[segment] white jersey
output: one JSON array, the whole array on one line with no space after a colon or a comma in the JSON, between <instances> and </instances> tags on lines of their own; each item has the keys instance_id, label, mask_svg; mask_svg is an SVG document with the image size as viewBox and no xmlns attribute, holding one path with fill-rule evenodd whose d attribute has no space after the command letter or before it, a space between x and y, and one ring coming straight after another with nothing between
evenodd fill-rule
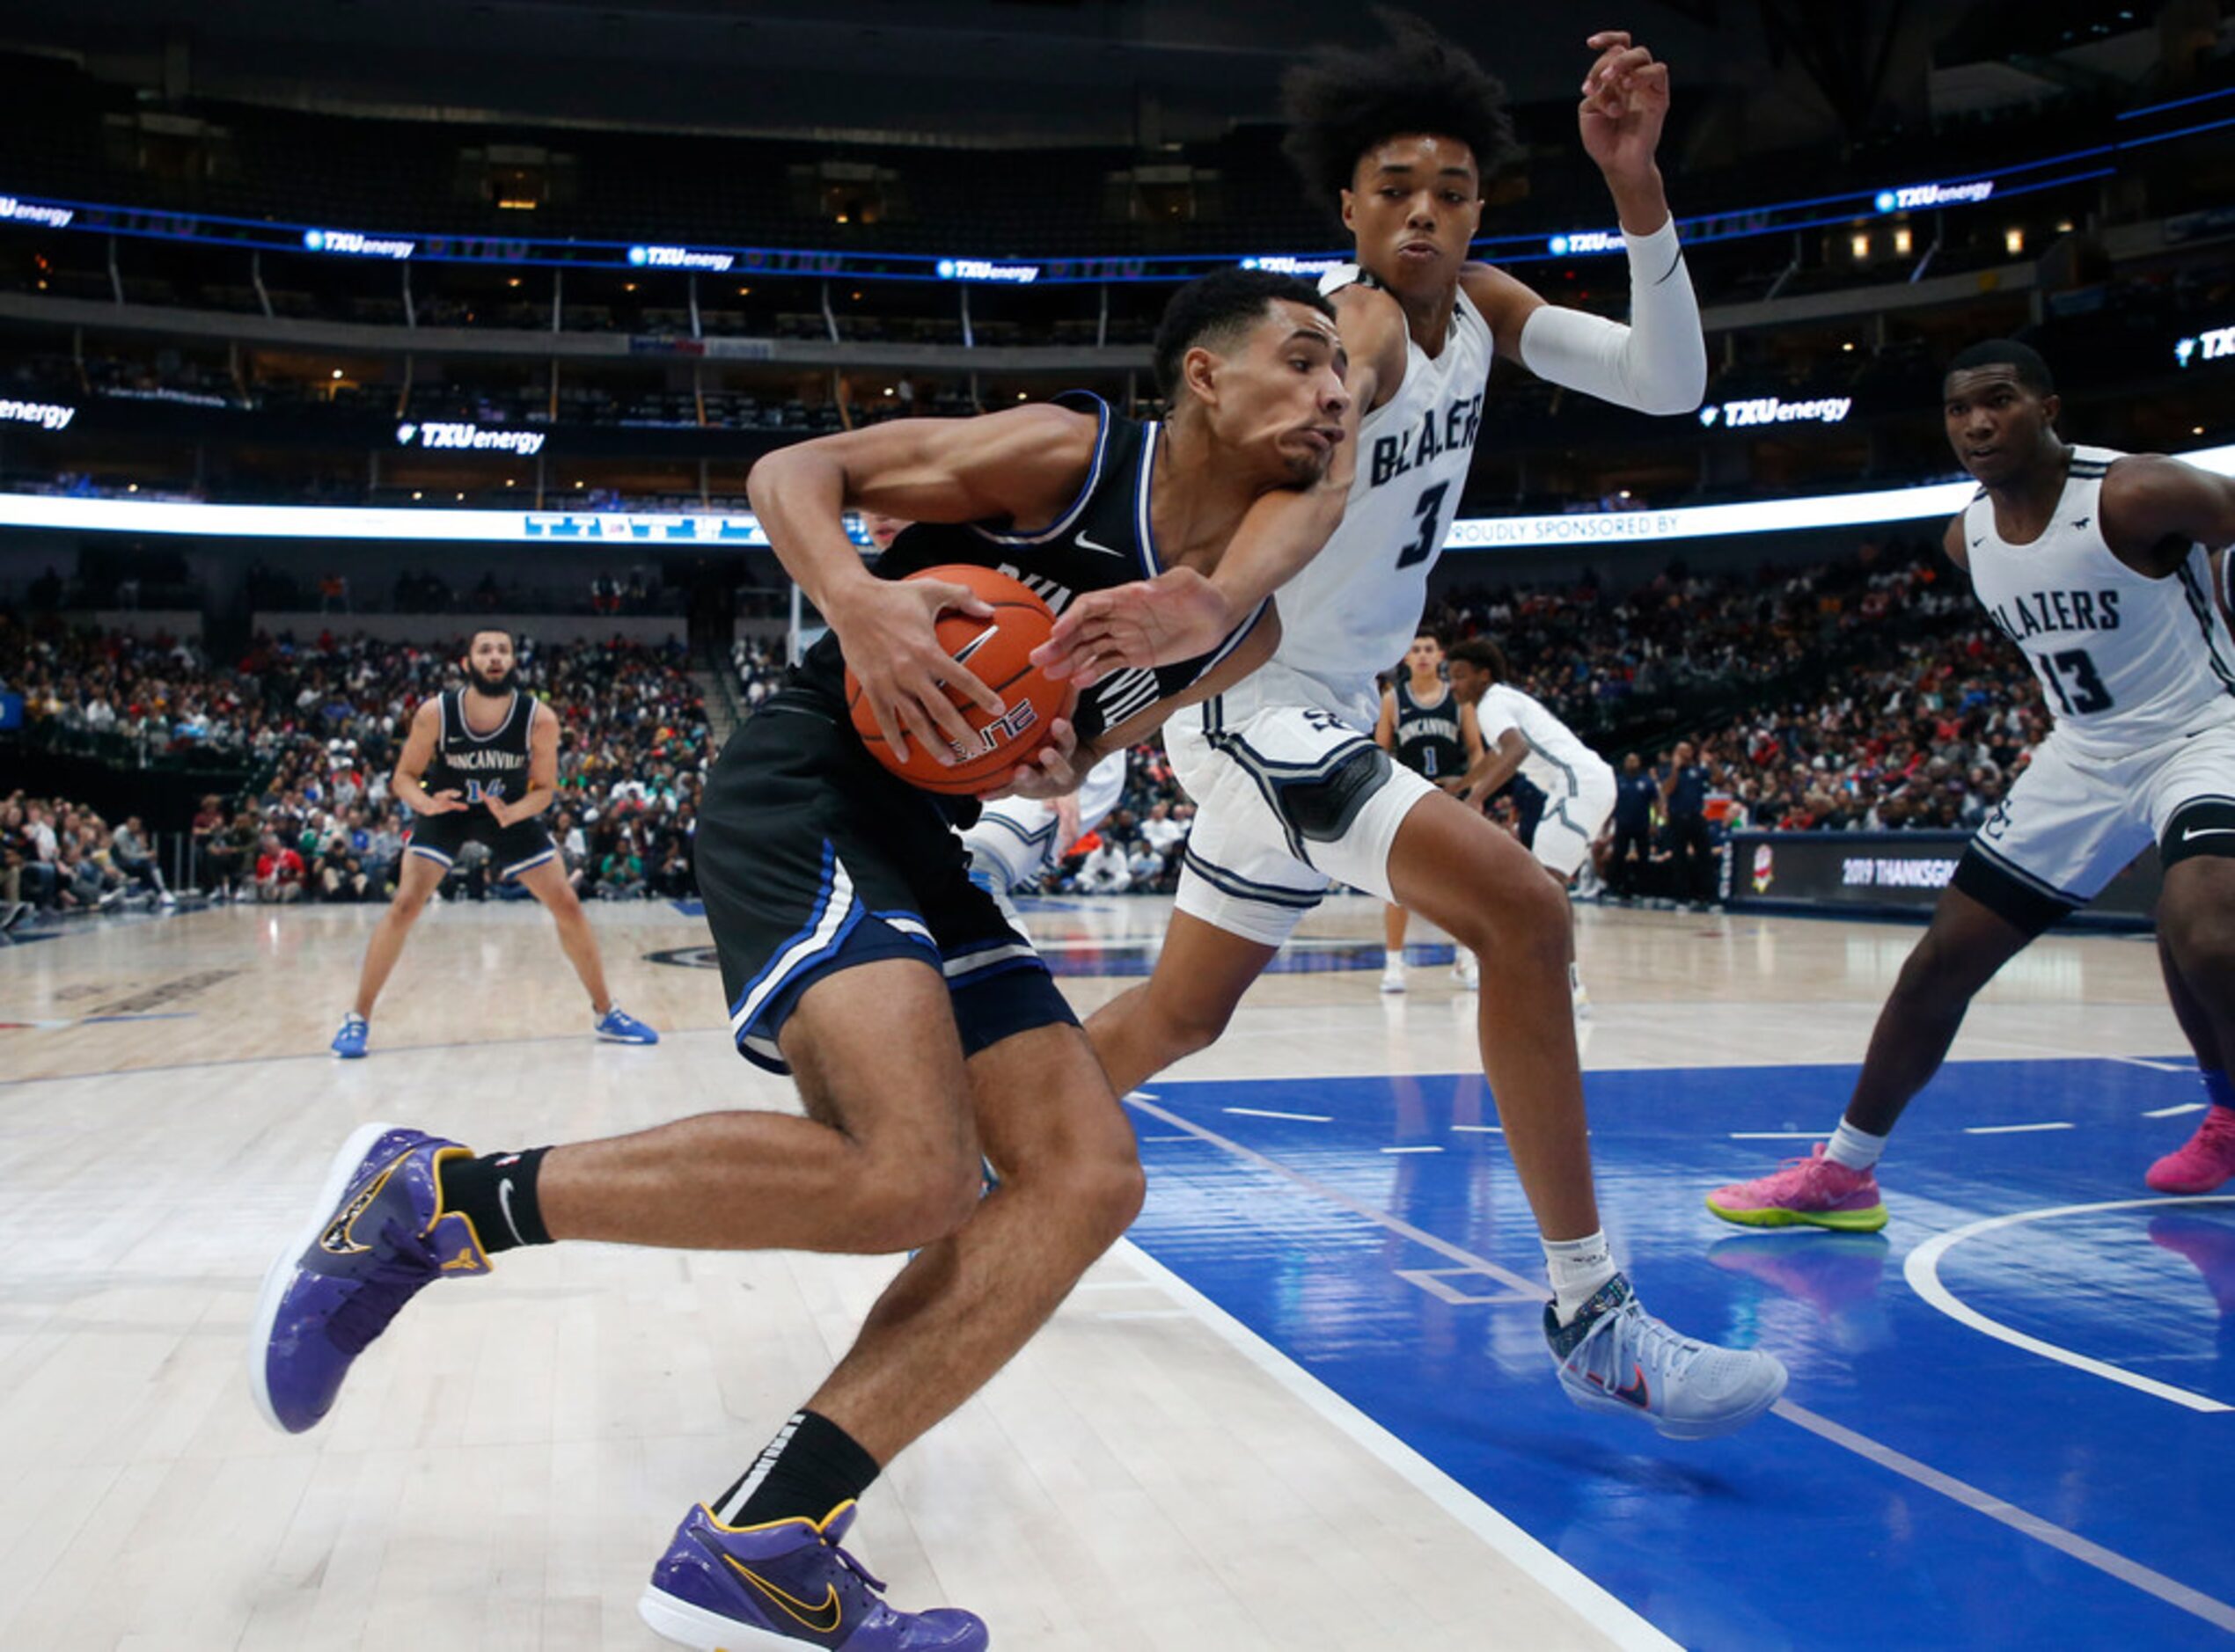
<instances>
[{"instance_id":1,"label":"white jersey","mask_svg":"<svg viewBox=\"0 0 2235 1652\"><path fill-rule=\"evenodd\" d=\"M2099 498L2103 479L2121 453L2102 448L2074 447L2065 486L2047 529L2031 544L2011 545L1997 530L1992 501L1982 488L1963 513L1962 526L1974 591L1997 626L2023 650L2043 687L2061 741L2085 751L2114 757L2235 720L2235 640L2213 599L2211 564L2205 548L2195 545L2172 577L2154 579L2129 567L2112 552L2102 534Z\"/></svg>"},{"instance_id":2,"label":"white jersey","mask_svg":"<svg viewBox=\"0 0 2235 1652\"><path fill-rule=\"evenodd\" d=\"M1554 800L1595 788L1601 777L1610 784L1612 767L1534 697L1503 683L1491 687L1477 705L1477 716L1484 749L1494 747L1506 729L1518 729L1532 749L1521 766L1521 774Z\"/></svg>"},{"instance_id":3,"label":"white jersey","mask_svg":"<svg viewBox=\"0 0 2235 1652\"><path fill-rule=\"evenodd\" d=\"M1405 373L1395 396L1366 416L1358 433L1357 468L1344 520L1322 551L1277 594L1283 634L1273 660L1334 690L1338 705L1377 707L1374 675L1404 653L1424 610L1427 579L1457 512L1479 429L1493 350L1490 328L1462 290L1442 350L1432 358L1408 337ZM1326 275L1320 289L1330 294L1362 279L1353 266Z\"/></svg>"}]
</instances>

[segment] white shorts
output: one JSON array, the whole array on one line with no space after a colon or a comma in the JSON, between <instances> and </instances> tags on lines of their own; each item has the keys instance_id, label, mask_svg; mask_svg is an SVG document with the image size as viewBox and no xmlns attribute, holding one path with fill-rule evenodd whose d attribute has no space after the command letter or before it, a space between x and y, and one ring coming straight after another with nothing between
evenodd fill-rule
<instances>
[{"instance_id":1,"label":"white shorts","mask_svg":"<svg viewBox=\"0 0 2235 1652\"><path fill-rule=\"evenodd\" d=\"M2183 827L2222 850L2222 837L2235 839L2235 723L2229 723L2114 758L2076 750L2054 734L2034 750L2030 764L1975 835L1969 849L1987 866L2043 901L2070 908L2085 906L2152 843L2163 843L2176 817L2189 815ZM2167 847L2170 859L2181 857L2178 844Z\"/></svg>"},{"instance_id":2,"label":"white shorts","mask_svg":"<svg viewBox=\"0 0 2235 1652\"><path fill-rule=\"evenodd\" d=\"M1333 884L1345 883L1391 900L1387 863L1396 832L1412 807L1438 788L1394 761L1371 738L1374 709L1345 705L1322 683L1274 663L1223 695L1177 714L1165 727L1166 746L1175 773L1198 806L1177 889L1176 908L1232 934L1268 946L1279 946Z\"/></svg>"},{"instance_id":3,"label":"white shorts","mask_svg":"<svg viewBox=\"0 0 2235 1652\"><path fill-rule=\"evenodd\" d=\"M1612 768L1601 762L1597 770L1582 772L1578 790L1550 794L1533 840L1532 852L1540 863L1564 879L1572 877L1582 866L1611 814L1616 798L1616 783Z\"/></svg>"}]
</instances>

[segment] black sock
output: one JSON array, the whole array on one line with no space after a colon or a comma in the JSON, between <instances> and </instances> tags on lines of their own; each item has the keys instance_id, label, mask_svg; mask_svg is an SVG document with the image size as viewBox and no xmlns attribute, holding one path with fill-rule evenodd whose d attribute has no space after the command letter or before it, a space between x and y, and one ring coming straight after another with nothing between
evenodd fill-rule
<instances>
[{"instance_id":1,"label":"black sock","mask_svg":"<svg viewBox=\"0 0 2235 1652\"><path fill-rule=\"evenodd\" d=\"M752 1526L800 1517L819 1523L841 1503L859 1498L880 1474L879 1464L840 1427L816 1413L803 1410L794 1414L742 1477L710 1507L717 1518L730 1526Z\"/></svg>"},{"instance_id":2,"label":"black sock","mask_svg":"<svg viewBox=\"0 0 2235 1652\"><path fill-rule=\"evenodd\" d=\"M443 1163L437 1177L444 1208L468 1217L487 1253L495 1254L522 1246L545 1245L553 1242L540 1216L538 1182L542 1162L550 1148L545 1147L467 1159L452 1159Z\"/></svg>"}]
</instances>

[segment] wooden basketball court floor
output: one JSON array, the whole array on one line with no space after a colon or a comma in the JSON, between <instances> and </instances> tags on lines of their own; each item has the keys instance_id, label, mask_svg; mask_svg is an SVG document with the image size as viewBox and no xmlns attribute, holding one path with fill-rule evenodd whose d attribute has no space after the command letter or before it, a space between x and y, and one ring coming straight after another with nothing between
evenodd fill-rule
<instances>
[{"instance_id":1,"label":"wooden basketball court floor","mask_svg":"<svg viewBox=\"0 0 2235 1652\"><path fill-rule=\"evenodd\" d=\"M1425 961L1402 998L1378 993L1378 908L1330 901L1220 1045L1132 1099L1152 1188L1143 1221L989 1389L899 1460L866 1500L855 1546L903 1607L953 1603L986 1617L997 1648L1108 1648L2223 1644L2235 1623L2235 1500L2224 1472L2235 1394L2235 1223L2228 1202L2148 1200L2140 1171L2193 1128L2196 1088L2143 941L2056 936L2020 959L1975 1006L1949 1070L1912 1111L1884 1172L1895 1220L1886 1236L1740 1234L1707 1217L1700 1196L1828 1133L1914 927L1586 909L1581 948L1596 1007L1585 1037L1608 1226L1650 1305L1687 1330L1777 1349L1795 1373L1781 1412L1732 1440L1682 1445L1564 1404L1535 1328L1541 1262L1475 1066L1471 1002ZM326 1054L376 910L235 908L94 926L0 952L0 1645L8 1648L653 1648L634 1601L677 1518L727 1484L835 1360L894 1263L786 1254L687 1255L582 1245L505 1256L493 1276L431 1290L366 1356L325 1427L300 1439L267 1430L247 1398L242 1343L260 1276L349 1129L380 1117L495 1147L605 1135L720 1106L788 1107L789 1089L734 1056L701 920L659 903L593 909L619 1001L666 1034L656 1050L603 1046L539 909L446 905L421 925L374 1021L370 1059L342 1064ZM1082 1013L1125 988L1151 958L1169 901L1038 902L1030 917Z\"/></svg>"}]
</instances>

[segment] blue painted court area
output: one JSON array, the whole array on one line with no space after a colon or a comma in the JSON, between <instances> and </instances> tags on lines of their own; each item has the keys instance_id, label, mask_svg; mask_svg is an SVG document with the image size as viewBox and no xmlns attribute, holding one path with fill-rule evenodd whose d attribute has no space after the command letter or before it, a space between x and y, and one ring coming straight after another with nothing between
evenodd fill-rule
<instances>
[{"instance_id":1,"label":"blue painted court area","mask_svg":"<svg viewBox=\"0 0 2235 1652\"><path fill-rule=\"evenodd\" d=\"M1480 1076L1157 1084L1132 1103L1152 1189L1134 1242L1358 1407L1688 1648L2219 1648L2235 1634L2235 1198L2180 1202L2151 1196L2141 1173L2195 1128L2200 1092L2192 1074L2106 1060L1952 1064L1911 1107L1882 1176L1894 1220L1882 1236L1738 1230L1704 1210L1706 1192L1808 1150L1807 1139L1733 1139L1734 1133L1828 1131L1846 1100L1851 1068L1790 1067L1592 1073L1588 1084L1605 1224L1650 1309L1689 1334L1775 1350L1793 1371L1781 1411L1729 1439L1686 1444L1572 1408L1555 1383L1541 1333L1542 1252ZM1949 1301L2008 1330L1999 1338L1931 1305L1903 1273L1911 1249L1980 1222L2048 1212L1953 1239L1933 1270Z\"/></svg>"}]
</instances>

